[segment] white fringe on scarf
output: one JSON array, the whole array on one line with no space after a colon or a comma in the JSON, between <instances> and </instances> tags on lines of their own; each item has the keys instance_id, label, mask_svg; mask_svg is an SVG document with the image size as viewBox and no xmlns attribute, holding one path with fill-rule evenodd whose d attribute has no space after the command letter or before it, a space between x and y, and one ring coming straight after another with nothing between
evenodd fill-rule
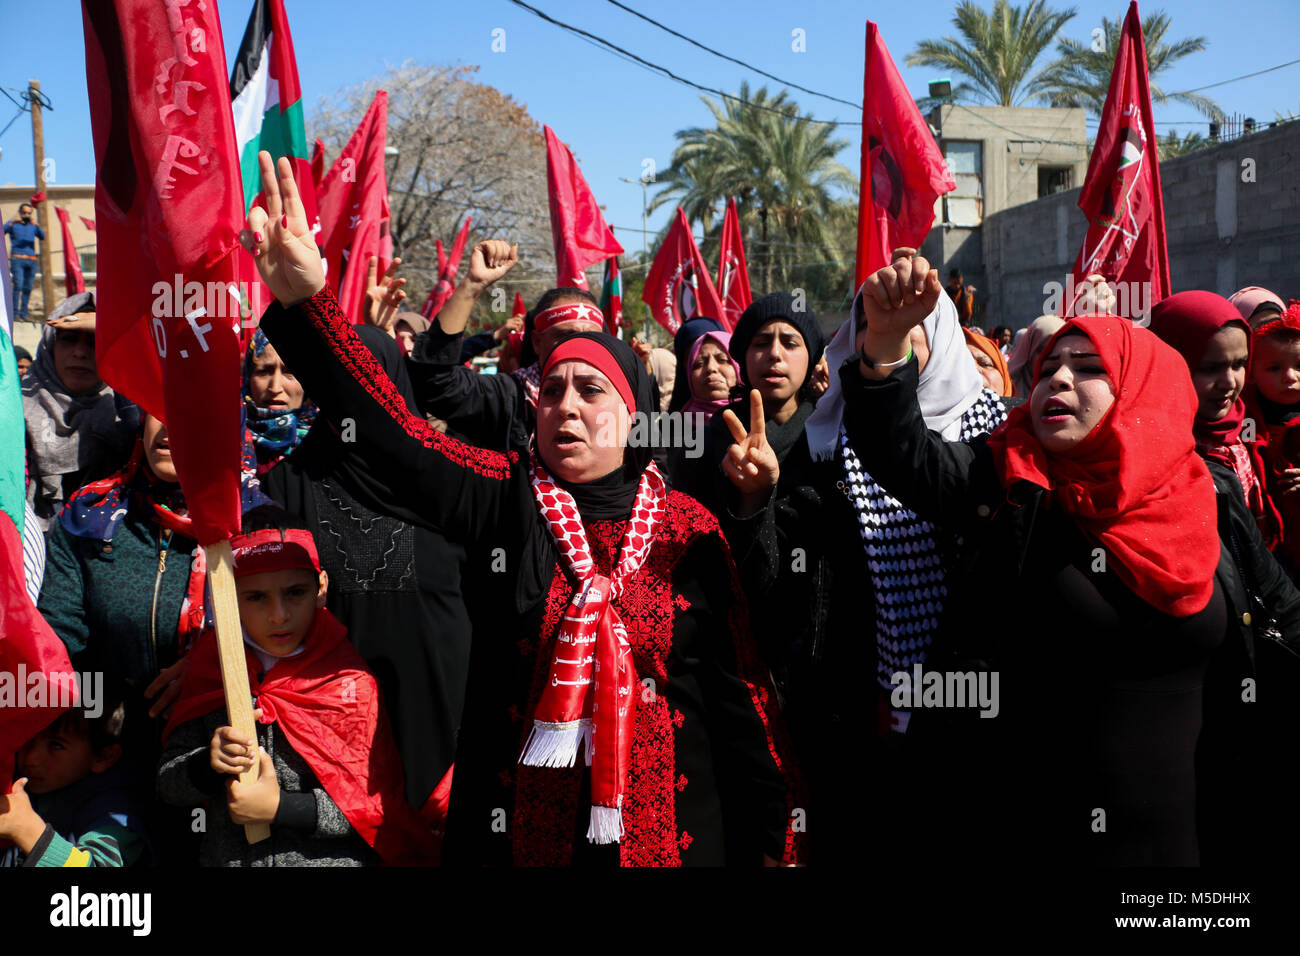
<instances>
[{"instance_id":1,"label":"white fringe on scarf","mask_svg":"<svg viewBox=\"0 0 1300 956\"><path fill-rule=\"evenodd\" d=\"M592 729L590 720L585 718L580 720L557 723L534 722L519 762L527 766L559 768L574 766L580 746L586 743L586 760L590 766L592 752L591 737Z\"/></svg>"},{"instance_id":2,"label":"white fringe on scarf","mask_svg":"<svg viewBox=\"0 0 1300 956\"><path fill-rule=\"evenodd\" d=\"M621 812L621 808L613 808L593 805L587 838L589 842L599 844L611 844L620 842L620 838L624 835L624 830Z\"/></svg>"}]
</instances>

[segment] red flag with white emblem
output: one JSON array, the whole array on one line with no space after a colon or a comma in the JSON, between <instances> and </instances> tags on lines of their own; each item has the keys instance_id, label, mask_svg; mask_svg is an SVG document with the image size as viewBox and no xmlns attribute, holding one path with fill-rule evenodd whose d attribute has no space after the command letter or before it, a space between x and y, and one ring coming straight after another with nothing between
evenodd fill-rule
<instances>
[{"instance_id":1,"label":"red flag with white emblem","mask_svg":"<svg viewBox=\"0 0 1300 956\"><path fill-rule=\"evenodd\" d=\"M1085 277L1096 273L1135 292L1118 298L1123 308L1134 313L1125 317L1136 319L1171 292L1169 261L1145 47L1136 1L1131 3L1123 27L1115 64L1086 178L1078 202L1090 224L1073 270L1075 288L1079 290L1074 302L1063 302L1066 316L1073 314L1079 298L1092 290Z\"/></svg>"},{"instance_id":2,"label":"red flag with white emblem","mask_svg":"<svg viewBox=\"0 0 1300 956\"><path fill-rule=\"evenodd\" d=\"M869 275L889 264L892 250L900 246L921 247L933 222L935 199L957 186L929 127L902 80L875 23L867 21L863 103L858 235L855 280L855 291Z\"/></svg>"},{"instance_id":3,"label":"red flag with white emblem","mask_svg":"<svg viewBox=\"0 0 1300 956\"><path fill-rule=\"evenodd\" d=\"M655 320L673 335L686 319L701 316L722 320L724 308L702 256L695 242L683 210L679 205L674 221L651 267L642 294Z\"/></svg>"},{"instance_id":4,"label":"red flag with white emblem","mask_svg":"<svg viewBox=\"0 0 1300 956\"><path fill-rule=\"evenodd\" d=\"M724 315L718 317L728 330L733 330L744 310L753 302L735 197L728 199L720 241L717 289L723 304Z\"/></svg>"}]
</instances>

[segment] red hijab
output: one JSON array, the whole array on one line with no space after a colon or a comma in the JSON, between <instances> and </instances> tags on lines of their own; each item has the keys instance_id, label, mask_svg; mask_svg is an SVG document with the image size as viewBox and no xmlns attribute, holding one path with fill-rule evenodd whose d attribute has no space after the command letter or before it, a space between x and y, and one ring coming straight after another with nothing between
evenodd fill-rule
<instances>
[{"instance_id":1,"label":"red hijab","mask_svg":"<svg viewBox=\"0 0 1300 956\"><path fill-rule=\"evenodd\" d=\"M374 677L348 641L346 628L326 609L318 609L300 655L280 659L258 680L259 663L250 649L245 647L250 687L262 712L262 723L276 723L295 751L305 760L326 792L359 833L389 865L428 865L436 861L438 851L431 834L405 799L402 767ZM179 725L226 706L215 632L206 630L194 648L179 697L164 731L164 742Z\"/></svg>"},{"instance_id":2,"label":"red hijab","mask_svg":"<svg viewBox=\"0 0 1300 956\"><path fill-rule=\"evenodd\" d=\"M1262 486L1266 466L1260 453L1263 442L1243 442L1241 434L1248 411L1244 388L1227 415L1215 422L1195 421L1194 434L1199 452L1222 463L1237 475L1246 499L1266 541L1275 541L1281 520ZM1160 301L1152 308L1150 330L1180 352L1191 370L1198 366L1210 341L1222 329L1233 323L1245 332L1249 351L1253 343L1251 326L1228 299L1208 291L1194 290L1174 294Z\"/></svg>"},{"instance_id":3,"label":"red hijab","mask_svg":"<svg viewBox=\"0 0 1300 956\"><path fill-rule=\"evenodd\" d=\"M1073 519L1088 538L1106 548L1122 581L1145 601L1164 613L1182 618L1203 610L1210 600L1220 552L1215 491L1208 469L1196 452L1191 430L1198 404L1183 358L1148 330L1111 315L1091 315L1070 319L1049 341L1041 356L1049 356L1063 334L1083 334L1092 341L1113 384L1116 400L1095 428L1066 455L1047 453L1035 435L1029 402L1012 410L1004 424L988 440L1004 487L1023 479L1051 491L1053 501Z\"/></svg>"}]
</instances>

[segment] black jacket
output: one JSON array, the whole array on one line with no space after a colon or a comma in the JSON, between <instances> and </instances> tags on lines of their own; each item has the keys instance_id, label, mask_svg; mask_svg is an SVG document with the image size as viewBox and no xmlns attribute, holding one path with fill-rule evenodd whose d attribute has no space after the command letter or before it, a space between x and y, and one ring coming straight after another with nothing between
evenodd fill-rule
<instances>
[{"instance_id":1,"label":"black jacket","mask_svg":"<svg viewBox=\"0 0 1300 956\"><path fill-rule=\"evenodd\" d=\"M875 733L875 642L868 623L874 620L874 594L855 514L843 489L837 461L813 462L803 430L791 443L774 442L781 468L779 480L765 505L751 516L739 517L740 495L719 467L733 439L720 412L708 422L702 457L684 460L675 477L679 489L695 497L715 514L732 549L751 610L755 640L776 686L810 796L809 822L810 863L814 868L861 861L862 843L827 825L827 821L848 819L858 812L862 790L856 774L845 773L845 758ZM746 399L729 407L744 419L748 415Z\"/></svg>"},{"instance_id":2,"label":"black jacket","mask_svg":"<svg viewBox=\"0 0 1300 956\"><path fill-rule=\"evenodd\" d=\"M898 801L898 813L943 841L986 838L988 853L1124 864L1197 863L1196 794L1212 761L1204 756L1206 740L1225 746L1254 724L1241 690L1260 662L1259 645L1296 647L1300 632L1300 598L1269 556L1243 506L1230 495L1219 496L1220 553L1212 602L1198 622L1163 616L1104 570L1105 558L1040 488L1023 482L1004 489L986 441L948 442L927 430L915 397L918 366L913 360L884 380L864 380L853 362L841 369L847 432L864 465L881 484L917 514L960 533L965 541L945 620L927 661L927 670L999 674L1002 720L974 720L970 711L921 710L912 719L910 763L885 762L884 770L916 780ZM1270 636L1252 590L1271 612L1281 636ZM959 806L950 799L974 779L981 781Z\"/></svg>"}]
</instances>

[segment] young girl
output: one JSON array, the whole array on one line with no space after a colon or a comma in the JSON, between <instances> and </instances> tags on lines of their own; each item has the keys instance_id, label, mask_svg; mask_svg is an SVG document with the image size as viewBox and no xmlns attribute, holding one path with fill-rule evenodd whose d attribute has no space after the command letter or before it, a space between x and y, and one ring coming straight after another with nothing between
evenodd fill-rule
<instances>
[{"instance_id":1,"label":"young girl","mask_svg":"<svg viewBox=\"0 0 1300 956\"><path fill-rule=\"evenodd\" d=\"M1266 471L1261 451L1266 441L1242 439L1247 414L1244 396L1250 352L1250 327L1228 300L1213 293L1197 290L1173 294L1152 307L1150 330L1178 351L1187 363L1198 398L1194 429L1197 449L1212 470L1237 484L1267 546L1276 545L1280 534L1280 518L1265 488Z\"/></svg>"},{"instance_id":2,"label":"young girl","mask_svg":"<svg viewBox=\"0 0 1300 956\"><path fill-rule=\"evenodd\" d=\"M1300 512L1300 361L1300 303L1292 303L1285 313L1267 320L1253 332L1251 348L1250 384L1247 390L1247 407L1252 417L1259 423L1257 439L1262 445L1266 471L1266 489L1281 516L1281 541L1275 552L1294 578L1300 571L1300 540Z\"/></svg>"}]
</instances>

